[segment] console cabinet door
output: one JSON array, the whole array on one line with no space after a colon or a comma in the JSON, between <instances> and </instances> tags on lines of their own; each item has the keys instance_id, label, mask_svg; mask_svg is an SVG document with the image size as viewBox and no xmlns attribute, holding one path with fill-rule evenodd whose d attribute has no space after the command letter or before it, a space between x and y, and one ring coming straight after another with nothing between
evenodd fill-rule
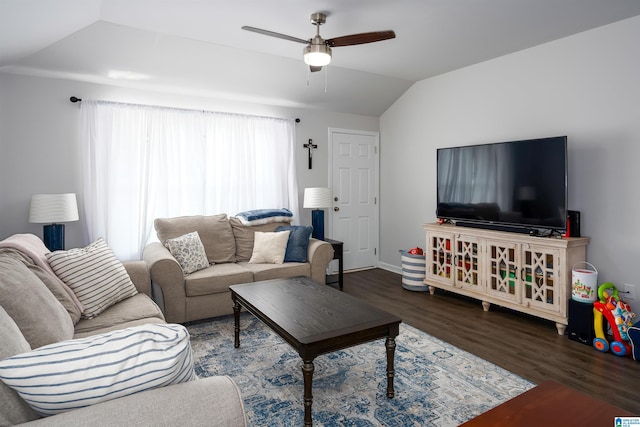
<instances>
[{"instance_id":1,"label":"console cabinet door","mask_svg":"<svg viewBox=\"0 0 640 427\"><path fill-rule=\"evenodd\" d=\"M455 247L454 242L454 233L427 232L427 253L425 258L426 262L426 276L430 279L439 283L452 286L454 285L453 259L454 259L453 248Z\"/></svg>"},{"instance_id":2,"label":"console cabinet door","mask_svg":"<svg viewBox=\"0 0 640 427\"><path fill-rule=\"evenodd\" d=\"M485 244L485 261L486 293L500 299L517 303L521 302L520 279L518 274L519 268L519 256L520 244L500 241L487 240Z\"/></svg>"},{"instance_id":3,"label":"console cabinet door","mask_svg":"<svg viewBox=\"0 0 640 427\"><path fill-rule=\"evenodd\" d=\"M521 270L521 278L523 286L522 302L528 307L532 307L556 313L560 313L560 309L563 298L560 281L561 263L560 251L559 250L546 247L523 244L522 247Z\"/></svg>"},{"instance_id":4,"label":"console cabinet door","mask_svg":"<svg viewBox=\"0 0 640 427\"><path fill-rule=\"evenodd\" d=\"M483 292L481 269L482 264L482 244L481 240L473 236L463 235L456 235L454 244L455 252L455 286L467 289L478 292Z\"/></svg>"}]
</instances>

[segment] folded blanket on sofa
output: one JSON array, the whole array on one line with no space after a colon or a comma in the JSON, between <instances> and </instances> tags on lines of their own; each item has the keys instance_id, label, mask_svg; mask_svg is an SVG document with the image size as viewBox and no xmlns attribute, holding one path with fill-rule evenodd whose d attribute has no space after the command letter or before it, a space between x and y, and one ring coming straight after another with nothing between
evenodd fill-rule
<instances>
[{"instance_id":1,"label":"folded blanket on sofa","mask_svg":"<svg viewBox=\"0 0 640 427\"><path fill-rule=\"evenodd\" d=\"M241 212L235 215L243 225L252 226L265 224L275 222L293 222L293 215L291 211L285 208L280 209L260 209Z\"/></svg>"}]
</instances>

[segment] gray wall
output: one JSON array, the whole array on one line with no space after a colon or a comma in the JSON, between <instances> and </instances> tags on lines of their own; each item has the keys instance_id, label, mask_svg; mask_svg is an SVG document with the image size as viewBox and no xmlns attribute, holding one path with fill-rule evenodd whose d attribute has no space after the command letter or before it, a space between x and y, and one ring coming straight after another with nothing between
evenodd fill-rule
<instances>
[{"instance_id":1,"label":"gray wall","mask_svg":"<svg viewBox=\"0 0 640 427\"><path fill-rule=\"evenodd\" d=\"M640 32L640 17L633 18L416 83L381 118L381 171L380 256L381 266L394 270L400 265L398 250L425 245L423 223L435 221L436 193L436 148L560 135L568 135L569 175L569 209L582 211L582 234L591 238L587 257L599 270L599 282L611 281L621 288L624 283L635 284L636 299L630 304L640 310L640 277L638 273L640 225L636 215L640 210L640 166Z\"/></svg>"},{"instance_id":2,"label":"gray wall","mask_svg":"<svg viewBox=\"0 0 640 427\"><path fill-rule=\"evenodd\" d=\"M82 185L79 130L80 124L80 106L69 101L71 95L83 98L197 109L302 119L296 127L297 142L296 149L301 224L311 224L311 211L302 208L302 195L305 187L326 186L328 182L328 128L333 127L378 132L380 120L376 117L286 108L139 90L58 79L13 75L0 73L0 240L15 233L32 233L42 237L42 224L28 224L29 201L33 193L77 192L80 215L82 219ZM78 247L87 244L84 238L84 221L66 223L66 247ZM313 170L308 169L307 150L302 147L311 137L318 146L314 153Z\"/></svg>"}]
</instances>

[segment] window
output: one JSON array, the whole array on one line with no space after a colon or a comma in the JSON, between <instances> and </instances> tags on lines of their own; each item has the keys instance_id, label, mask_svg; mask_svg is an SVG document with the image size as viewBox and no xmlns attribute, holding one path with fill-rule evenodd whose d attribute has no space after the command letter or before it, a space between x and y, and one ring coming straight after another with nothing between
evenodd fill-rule
<instances>
[{"instance_id":1,"label":"window","mask_svg":"<svg viewBox=\"0 0 640 427\"><path fill-rule=\"evenodd\" d=\"M244 115L96 101L82 101L83 196L87 238L90 242L100 237L104 238L120 259L140 259L144 246L156 238L153 222L155 218L188 215L206 215L226 213L232 216L241 211L260 208L288 208L298 217L298 197L294 158L295 126L294 120Z\"/></svg>"}]
</instances>

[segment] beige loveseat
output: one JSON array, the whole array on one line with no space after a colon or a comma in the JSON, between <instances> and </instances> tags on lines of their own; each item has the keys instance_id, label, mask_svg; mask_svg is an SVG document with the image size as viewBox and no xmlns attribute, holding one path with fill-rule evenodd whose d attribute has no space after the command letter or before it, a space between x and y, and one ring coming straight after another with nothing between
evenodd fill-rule
<instances>
[{"instance_id":1,"label":"beige loveseat","mask_svg":"<svg viewBox=\"0 0 640 427\"><path fill-rule=\"evenodd\" d=\"M333 248L329 243L311 238L308 245L307 262L285 262L281 264L249 263L253 252L255 232L274 232L278 226L289 226L290 222L274 222L257 225L246 225L237 218L228 218L226 214L208 216L188 216L166 219L156 219L154 225L160 242L152 242L144 248L143 257L150 271L154 298L162 308L167 321L180 323L220 316L233 313L229 287L231 285L278 278L305 276L318 283L324 284L326 280L326 267L333 257ZM163 244L169 239L173 239L194 231L198 233L211 266L185 275L177 261Z\"/></svg>"},{"instance_id":2,"label":"beige loveseat","mask_svg":"<svg viewBox=\"0 0 640 427\"><path fill-rule=\"evenodd\" d=\"M102 338L106 332L117 333L131 327L141 330L149 327L166 324L163 314L150 297L150 280L146 265L143 261L125 262L123 266L138 292L111 306L92 319L81 318L81 312L69 289L65 289L55 274L47 269L46 260L38 259L38 253L49 252L35 235L15 235L0 243L0 363L15 356L28 353L32 359L35 350L51 345L74 345L83 339ZM0 375L0 426L23 424L55 426L156 425L210 425L211 420L217 420L223 425L246 426L246 419L242 399L237 387L229 377L222 376L193 380L151 389L43 418L4 382L8 377ZM97 356L101 363L114 360L100 352ZM13 248L15 240L22 243L27 251ZM72 356L64 356L65 361L74 360ZM182 340L188 346L188 336Z\"/></svg>"}]
</instances>

